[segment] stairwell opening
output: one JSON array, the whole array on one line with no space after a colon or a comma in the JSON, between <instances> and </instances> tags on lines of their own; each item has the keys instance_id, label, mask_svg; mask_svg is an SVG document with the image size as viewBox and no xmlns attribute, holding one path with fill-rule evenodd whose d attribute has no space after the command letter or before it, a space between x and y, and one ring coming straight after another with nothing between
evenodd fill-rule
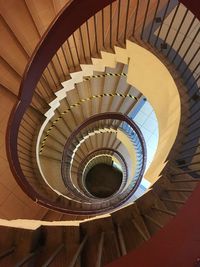
<instances>
[{"instance_id":1,"label":"stairwell opening","mask_svg":"<svg viewBox=\"0 0 200 267\"><path fill-rule=\"evenodd\" d=\"M89 192L89 193L98 198L105 198L109 197L118 191L121 185L123 175L121 171L112 164L110 165L104 163L100 163L92 167L89 171L86 176L85 183L86 188Z\"/></svg>"}]
</instances>

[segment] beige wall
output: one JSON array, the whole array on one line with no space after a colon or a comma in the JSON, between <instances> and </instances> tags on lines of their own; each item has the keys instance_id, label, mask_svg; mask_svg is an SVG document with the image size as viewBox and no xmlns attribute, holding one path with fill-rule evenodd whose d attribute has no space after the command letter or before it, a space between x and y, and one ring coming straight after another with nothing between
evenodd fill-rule
<instances>
[{"instance_id":1,"label":"beige wall","mask_svg":"<svg viewBox=\"0 0 200 267\"><path fill-rule=\"evenodd\" d=\"M10 113L17 98L13 96L8 92L7 93L4 89L0 89L0 105L1 109L0 116L0 219L7 219L30 218L40 218L45 210L36 204L26 196L17 184L11 172L8 161L6 153L6 145L5 141L7 124L9 119Z\"/></svg>"},{"instance_id":2,"label":"beige wall","mask_svg":"<svg viewBox=\"0 0 200 267\"><path fill-rule=\"evenodd\" d=\"M161 171L165 165L167 157L176 138L180 121L180 100L178 91L175 82L164 64L155 56L151 52L132 42L127 41L127 56L130 57L127 82L139 89L151 104L156 114L158 120L159 132L159 141L157 150L153 161L146 173L145 178L152 183L159 177Z\"/></svg>"}]
</instances>

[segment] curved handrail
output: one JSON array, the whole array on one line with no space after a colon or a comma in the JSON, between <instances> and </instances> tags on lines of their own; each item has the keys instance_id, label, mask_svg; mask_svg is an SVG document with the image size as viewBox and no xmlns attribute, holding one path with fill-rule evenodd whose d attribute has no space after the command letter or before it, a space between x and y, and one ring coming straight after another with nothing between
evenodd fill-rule
<instances>
[{"instance_id":1,"label":"curved handrail","mask_svg":"<svg viewBox=\"0 0 200 267\"><path fill-rule=\"evenodd\" d=\"M126 162L123 157L121 153L118 151L112 148L109 148L103 147L101 148L92 150L87 156L80 164L80 166L77 172L77 173L81 173L89 158L93 156L94 154L99 153L102 151L108 151L112 153L113 154L111 155L116 154L122 162L124 166L126 175L124 178L124 183L126 182L128 173L128 168ZM78 182L78 183L81 188L81 183L79 179ZM122 182L123 184L123 181Z\"/></svg>"},{"instance_id":2,"label":"curved handrail","mask_svg":"<svg viewBox=\"0 0 200 267\"><path fill-rule=\"evenodd\" d=\"M90 0L85 1L75 0L70 2L58 15L56 19L50 26L48 30L43 37L33 54L24 74L22 83L20 88L19 101L14 108L9 121L7 131L7 154L9 161L10 167L18 183L25 192L35 201L41 197L31 186L26 180L20 165L17 150L17 140L20 123L24 114L30 103L36 85L43 71L54 54L64 41L84 22L90 17L107 5L115 1L113 0L103 0L98 2ZM192 5L195 3L189 3L184 0L180 0L187 6L200 18L200 16L195 7L199 4ZM70 29L66 27L64 32L63 30L63 25L70 25ZM49 207L54 207L53 203L49 204L45 204ZM45 203L46 199L42 197L41 201ZM78 15L74 21L74 14Z\"/></svg>"},{"instance_id":3,"label":"curved handrail","mask_svg":"<svg viewBox=\"0 0 200 267\"><path fill-rule=\"evenodd\" d=\"M30 93L29 91L29 86L23 86L22 84L21 88L27 90L20 90L22 95L23 93L23 97L21 99L22 101L27 100L27 103L23 102L19 102L13 110L12 116L8 126L7 143L7 152L9 160L10 166L15 174L17 180L24 189L28 189L28 186L22 183L20 175L23 174L17 166L19 162L16 151L17 143L17 134L19 127L20 121L28 105L28 101L30 98L30 94L28 94L33 92L35 85L30 86ZM164 261L164 258L169 260L170 256L172 256L170 248L170 244L172 244L169 233L173 234L176 229L180 229L180 231L184 228L188 234L184 241L188 241L187 243L190 245L189 241L191 241L190 231L193 231L194 229L198 229L199 220L196 220L196 217L199 213L199 209L195 214L193 203L197 203L199 199L199 195L200 187L198 187L195 194L190 201L190 205L187 205L187 209L182 210L182 216L179 216L179 223L174 226L174 230L171 225L175 222L171 222L168 228L163 233L169 237L170 241L168 241L167 245L169 244L168 248L168 252L164 255L168 257L159 256L159 259L156 254L156 264L163 264L163 262L168 265L168 262ZM182 263L185 263L185 258L187 257L191 260L193 260L194 254L190 255L191 248L188 247L187 253L183 254L183 248L179 244L183 241L179 238L184 235L180 232L178 241L181 241L175 245L176 249L174 250L174 254L177 259L177 251L181 252ZM145 257L140 257L145 255L142 253L137 255L140 260L145 258L147 262L146 263L150 265L155 266L154 262L152 262L150 256L152 257L153 253L151 252L157 247L158 241L154 247L150 242L149 247L145 247L149 254ZM195 13L200 20L199 1L194 1L180 0L184 4ZM26 84L32 85L32 79L34 80L33 76L32 76L34 72L30 72L31 76ZM185 226L195 222L197 227L187 227ZM186 217L191 219L189 221L185 220L185 215L188 214L192 215ZM80 12L80 13L84 14L81 9L77 9L74 13ZM71 19L70 25L79 19L77 16L76 20ZM100 4L104 1L92 1L96 4ZM195 254L197 257L199 252L192 248L195 252ZM129 260L131 264L126 266L132 266L132 260ZM74 16L74 14L70 14L72 19ZM162 252L167 251L163 247ZM163 241L163 236L159 239ZM35 66L35 70L36 70L38 66ZM11 125L12 121L16 121ZM194 212L190 214L190 210ZM126 264L128 260L126 256ZM86 2L92 2L91 0ZM113 1L109 1L110 4ZM24 77L24 81L27 79ZM27 91L24 95L24 91ZM199 207L196 204L195 207ZM194 243L193 246L197 246ZM78 3L83 2L82 0ZM73 2L78 2L77 0ZM55 37L54 43L56 39ZM170 227L172 228L170 231Z\"/></svg>"},{"instance_id":4,"label":"curved handrail","mask_svg":"<svg viewBox=\"0 0 200 267\"><path fill-rule=\"evenodd\" d=\"M78 178L78 183L79 187L82 191L86 195L89 197L94 199L95 200L99 198L94 195L93 195L87 190L86 181L86 177L89 171L97 164L99 164L104 163L109 165L110 162L110 166L112 166L112 155L108 153L104 152L100 152L102 153L97 153L93 154L93 158L89 159L87 157L88 161L85 166L84 164L83 166L83 170L80 171L77 176ZM119 188L121 188L122 182L122 181L121 181L120 185L117 191L110 195L118 194L116 193L119 192ZM109 163L105 163L106 158L109 162ZM122 175L122 180L123 180L124 179L124 175Z\"/></svg>"},{"instance_id":5,"label":"curved handrail","mask_svg":"<svg viewBox=\"0 0 200 267\"><path fill-rule=\"evenodd\" d=\"M85 159L84 159L80 162L79 167L77 171L77 180L79 187L86 195L89 194L86 189L85 191L83 187L83 181L81 184L82 177L81 179L82 175L81 174L91 156L96 155L96 153L98 153L102 151L108 151L114 155L118 157L119 161L121 161L124 167L123 167L125 174L125 175L123 178L122 183L119 189L116 193L116 194L120 192L124 187L126 183L127 179L128 172L128 168L126 163L121 153L118 151L112 148L107 148L103 147L101 148L92 150ZM65 183L68 189L70 186L70 190L72 190L72 193L77 194L77 192L79 196L79 193L73 186L72 188L72 184L70 180L69 179L67 183ZM64 180L68 180L65 178L66 176L64 171ZM69 171L67 176L69 177ZM101 200L101 202L104 201L106 200ZM96 199L94 196L92 197ZM83 197L81 194L80 196ZM105 199L108 200L108 198Z\"/></svg>"},{"instance_id":6,"label":"curved handrail","mask_svg":"<svg viewBox=\"0 0 200 267\"><path fill-rule=\"evenodd\" d=\"M121 200L120 204L123 203L128 200L137 189L142 179L145 170L146 162L146 146L142 133L139 128L132 119L125 115L120 113L114 112L106 112L108 113L103 113L94 115L87 119L71 133L70 137L67 140L64 147L62 159L61 169L63 180L63 181L67 187L71 182L69 176L70 176L68 172L66 178L66 174L65 165L64 163L67 156L67 154L72 143L73 143L73 139L85 128L91 124L101 120L108 120L106 119L118 120L122 122L126 122L132 129L136 134L137 135L141 145L142 151L141 150L142 158L142 165L139 172L137 181L135 183L131 189L129 188L126 189L126 193L127 195Z\"/></svg>"},{"instance_id":7,"label":"curved handrail","mask_svg":"<svg viewBox=\"0 0 200 267\"><path fill-rule=\"evenodd\" d=\"M9 121L7 129L6 145L7 155L9 163L16 180L19 185L31 199L38 202L39 198L42 204L47 207L51 208L55 205L52 203L46 203L46 199L41 197L30 185L26 180L20 165L17 149L17 143L19 127L24 114L29 106L36 86L45 68L58 49L70 35L90 17L103 8L115 0L105 0L97 1L89 0L85 1L75 0L71 0L60 12L57 16L41 39L34 52L25 70L20 88L19 101L13 109ZM70 25L70 27L65 27L65 25Z\"/></svg>"},{"instance_id":8,"label":"curved handrail","mask_svg":"<svg viewBox=\"0 0 200 267\"><path fill-rule=\"evenodd\" d=\"M116 192L120 192L124 187L125 182L126 184L128 172L128 168L126 163L121 153L116 150L115 149L102 147L102 148L92 150L85 159L84 159L80 162L79 167L77 171L77 182L79 187L86 195L90 195L90 197L92 197L96 199L96 197L92 196L87 190L84 185L84 179L82 179L83 175L85 178L85 176L83 173L88 161L92 160L93 157L99 155L105 155L105 151L107 156L110 155L117 157L117 158L121 163L123 167L122 168L124 171L125 175L123 175L123 177L121 185L118 191Z\"/></svg>"}]
</instances>

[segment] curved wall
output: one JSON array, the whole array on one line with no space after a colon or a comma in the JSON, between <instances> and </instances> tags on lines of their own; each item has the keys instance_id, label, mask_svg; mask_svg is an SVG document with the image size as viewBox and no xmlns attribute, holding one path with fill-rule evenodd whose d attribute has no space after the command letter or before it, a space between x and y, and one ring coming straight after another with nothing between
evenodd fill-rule
<instances>
[{"instance_id":1,"label":"curved wall","mask_svg":"<svg viewBox=\"0 0 200 267\"><path fill-rule=\"evenodd\" d=\"M127 41L127 49L117 48L116 61L123 62L127 62L129 58L129 65L127 77L127 82L140 91L147 98L154 110L158 121L159 133L159 141L156 153L152 163L144 176L152 184L157 180L166 163L168 155L175 141L179 127L181 110L179 93L175 82L170 72L165 66L153 53L133 42ZM109 57L105 60L111 68L113 65L113 60L108 61Z\"/></svg>"},{"instance_id":2,"label":"curved wall","mask_svg":"<svg viewBox=\"0 0 200 267\"><path fill-rule=\"evenodd\" d=\"M133 43L127 42L127 53L130 58L128 74L128 83L140 89L142 93L149 101L155 111L158 122L159 132L159 141L156 153L153 161L144 177L152 183L157 180L166 163L167 157L175 141L178 131L180 120L180 100L178 91L175 83L171 75L163 63L147 50Z\"/></svg>"}]
</instances>

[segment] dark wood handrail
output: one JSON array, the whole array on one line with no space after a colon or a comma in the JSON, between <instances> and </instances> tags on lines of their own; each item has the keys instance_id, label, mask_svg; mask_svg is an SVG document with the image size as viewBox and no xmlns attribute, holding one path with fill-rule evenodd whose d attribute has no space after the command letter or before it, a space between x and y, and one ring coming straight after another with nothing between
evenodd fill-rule
<instances>
[{"instance_id":1,"label":"dark wood handrail","mask_svg":"<svg viewBox=\"0 0 200 267\"><path fill-rule=\"evenodd\" d=\"M67 140L64 147L64 151L62 159L62 162L64 162L66 157L65 155L68 151L70 146L73 142L73 140L84 128L93 123L101 120L105 120L109 119L118 120L122 122L126 122L132 129L137 135L140 141L141 146L142 150L142 166L139 175L139 177L133 187L127 195L120 201L116 207L127 201L137 189L142 180L146 165L146 145L141 131L134 121L126 115L120 113L114 112L106 112L108 113L103 113L94 115L87 119L71 133L70 137ZM62 177L65 177L64 172L65 174L65 167L63 163L61 167ZM66 182L63 178L64 182L67 186L68 180Z\"/></svg>"},{"instance_id":2,"label":"dark wood handrail","mask_svg":"<svg viewBox=\"0 0 200 267\"><path fill-rule=\"evenodd\" d=\"M166 227L165 231L160 231L158 235L154 237L149 244L149 247L143 246L140 251L136 251L125 258L126 262L125 263L126 266L132 266L132 259L134 256L134 263L139 266L141 266L141 261L145 259L148 266L156 266L152 259L153 255L155 256L155 248L158 248L158 244L163 244L160 248L160 253L155 257L157 266L160 265L166 266L169 262L170 257L174 259L181 258L182 260L179 264L185 264L184 266L188 265L194 257L200 252L195 250L197 242L193 242L193 246L191 247L189 242L191 238L191 231L195 237L199 235L200 214L199 209L199 205L192 205L199 202L199 196L200 188L199 186L190 199L188 204L184 208L179 216ZM21 170L17 153L17 139L19 127L22 117L29 105L29 102L32 97L35 87L44 67L47 65L54 52L56 51L55 46L50 49L45 49L46 44L42 44L42 40L41 40L26 70L21 87L19 98L19 101L13 110L8 126L7 137L7 153L9 160L10 166L15 174L17 181L24 190L33 200L37 200L37 194L28 184ZM69 18L67 25L71 25L69 30L67 26L64 32L66 33L66 38L70 36L70 31L79 27L85 19L108 4L114 2L114 0L107 1L81 0L75 0L71 1L65 16ZM200 19L199 7L200 3L199 0L187 1L189 0L179 0L184 4ZM50 36L54 38L47 38L48 42L59 43L58 35L53 35ZM183 250L183 242L188 244L187 250ZM123 260L114 266L120 266L124 265ZM172 234L175 235L174 240L179 242L173 242ZM43 38L50 37L47 33ZM52 206L49 204L43 203L43 205ZM86 4L85 9L81 8L85 4ZM37 60L33 60L37 54ZM193 227L189 227L191 223L193 223ZM144 254L144 248L148 253ZM39 49L41 45L44 49ZM174 234L178 229L178 233ZM187 236L183 235L183 231ZM60 31L63 25L61 24ZM174 247L170 246L173 243ZM191 251L194 251L192 255ZM61 35L64 34L60 32Z\"/></svg>"},{"instance_id":3,"label":"dark wood handrail","mask_svg":"<svg viewBox=\"0 0 200 267\"><path fill-rule=\"evenodd\" d=\"M61 207L55 208L54 202L48 202L47 199L39 195L31 186L26 179L21 168L18 156L17 147L17 141L20 124L24 114L29 106L36 86L44 70L56 52L68 37L88 19L101 9L115 1L116 0L103 0L99 1L89 0L71 0L60 12L41 39L30 60L24 73L20 88L19 101L13 109L7 128L7 140L6 144L7 148L7 154L11 170L12 170L17 182L29 197L47 207L55 209L63 212L66 210ZM200 19L199 6L199 1L194 1L180 0L184 4Z\"/></svg>"},{"instance_id":4,"label":"dark wood handrail","mask_svg":"<svg viewBox=\"0 0 200 267\"><path fill-rule=\"evenodd\" d=\"M92 150L82 162L80 163L79 168L77 172L78 174L83 172L81 171L83 170L85 165L89 158L97 153L101 152L102 151L108 151L114 153L111 155L116 154L117 154L120 159L123 163L124 167L125 167L126 175L123 179L125 181L122 181L122 185L120 186L119 190L121 190L123 189L127 180L128 174L128 168L125 160L124 159L124 158L120 152L112 148L100 147L102 148ZM83 190L82 185L80 181L80 179L78 176L78 183L79 187ZM124 183L124 186L123 185Z\"/></svg>"},{"instance_id":5,"label":"dark wood handrail","mask_svg":"<svg viewBox=\"0 0 200 267\"><path fill-rule=\"evenodd\" d=\"M113 154L117 154L123 162L124 165L126 169L126 173L128 173L128 168L126 162L123 157L121 153L118 151L112 148L100 147L102 148L95 149L90 152L84 160L80 163L80 167L78 171L78 173L82 171L80 170L84 168L83 167L86 163L89 157L90 157L94 154L98 152L106 150L115 153Z\"/></svg>"},{"instance_id":6,"label":"dark wood handrail","mask_svg":"<svg viewBox=\"0 0 200 267\"><path fill-rule=\"evenodd\" d=\"M34 91L37 84L44 70L58 49L73 32L83 24L83 23L97 12L116 0L103 0L99 1L87 0L71 0L60 12L57 16L41 39L34 52L25 70L20 88L19 101L15 106L12 111L7 128L7 140L6 145L7 155L11 169L19 186L22 188L31 199L49 208L53 208L59 211L67 212L67 208L66 210L61 207L55 207L54 203L49 201L37 193L31 186L26 179L21 168L18 156L17 145L18 134L21 121L25 113L31 102Z\"/></svg>"}]
</instances>

